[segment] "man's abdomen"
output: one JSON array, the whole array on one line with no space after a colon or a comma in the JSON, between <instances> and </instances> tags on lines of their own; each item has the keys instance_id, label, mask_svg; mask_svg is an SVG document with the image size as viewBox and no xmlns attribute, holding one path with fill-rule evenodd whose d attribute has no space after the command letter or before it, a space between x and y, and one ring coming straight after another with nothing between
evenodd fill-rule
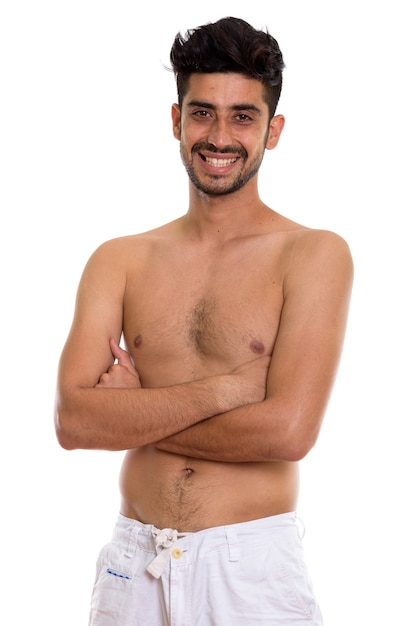
<instances>
[{"instance_id":1,"label":"man's abdomen","mask_svg":"<svg viewBox=\"0 0 418 626\"><path fill-rule=\"evenodd\" d=\"M174 528L181 532L193 532L211 527L242 522L296 510L298 491L298 467L296 463L284 462L248 463L224 463L187 458L158 450L152 446L127 451L120 473L121 509L122 514L158 528Z\"/></svg>"}]
</instances>

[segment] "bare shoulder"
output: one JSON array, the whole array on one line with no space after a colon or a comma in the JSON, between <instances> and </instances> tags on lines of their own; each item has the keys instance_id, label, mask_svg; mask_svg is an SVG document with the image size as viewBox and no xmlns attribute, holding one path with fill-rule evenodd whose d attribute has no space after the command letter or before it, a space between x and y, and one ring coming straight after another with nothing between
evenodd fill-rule
<instances>
[{"instance_id":1,"label":"bare shoulder","mask_svg":"<svg viewBox=\"0 0 418 626\"><path fill-rule=\"evenodd\" d=\"M349 246L345 239L335 232L328 230L311 228L279 214L271 209L269 209L267 214L270 225L270 232L274 232L280 234L280 240L284 234L290 249L295 256L307 259L314 260L315 257L328 254L338 257L345 258L347 262L351 262L351 254Z\"/></svg>"},{"instance_id":2,"label":"bare shoulder","mask_svg":"<svg viewBox=\"0 0 418 626\"><path fill-rule=\"evenodd\" d=\"M336 279L350 287L353 277L353 261L350 248L346 240L338 234L329 230L311 228L286 220L286 228L282 229L285 233L287 240L287 269L285 273L288 286L303 283L309 283L313 286L319 283L328 283Z\"/></svg>"},{"instance_id":3,"label":"bare shoulder","mask_svg":"<svg viewBox=\"0 0 418 626\"><path fill-rule=\"evenodd\" d=\"M163 241L173 239L177 229L177 224L179 219L151 230L117 237L105 241L96 248L91 256L91 260L104 263L111 263L117 265L124 264L134 259L138 259L142 256L149 256L153 250L159 247Z\"/></svg>"},{"instance_id":4,"label":"bare shoulder","mask_svg":"<svg viewBox=\"0 0 418 626\"><path fill-rule=\"evenodd\" d=\"M348 263L352 261L351 251L347 242L343 237L333 231L327 230L314 229L305 227L301 227L295 234L294 239L294 251L296 255L307 256L313 260L317 257L321 257L329 255L336 257L341 257L342 261L345 258Z\"/></svg>"},{"instance_id":5,"label":"bare shoulder","mask_svg":"<svg viewBox=\"0 0 418 626\"><path fill-rule=\"evenodd\" d=\"M279 236L279 242L285 243L285 247L289 271L299 270L309 274L321 266L336 268L337 266L345 267L349 272L353 264L351 252L347 241L340 235L330 230L312 228L296 222L270 209L267 214L270 224L270 231Z\"/></svg>"}]
</instances>

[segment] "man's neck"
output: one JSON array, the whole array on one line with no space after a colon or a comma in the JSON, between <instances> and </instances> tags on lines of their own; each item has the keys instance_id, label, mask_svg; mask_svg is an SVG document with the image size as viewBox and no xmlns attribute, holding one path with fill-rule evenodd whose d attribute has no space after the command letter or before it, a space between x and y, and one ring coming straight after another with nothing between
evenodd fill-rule
<instances>
[{"instance_id":1,"label":"man's neck","mask_svg":"<svg viewBox=\"0 0 418 626\"><path fill-rule=\"evenodd\" d=\"M256 189L245 188L233 193L222 195L213 195L203 194L190 183L189 208L185 220L187 229L202 239L213 239L220 242L254 233L258 224L271 211L261 200Z\"/></svg>"}]
</instances>

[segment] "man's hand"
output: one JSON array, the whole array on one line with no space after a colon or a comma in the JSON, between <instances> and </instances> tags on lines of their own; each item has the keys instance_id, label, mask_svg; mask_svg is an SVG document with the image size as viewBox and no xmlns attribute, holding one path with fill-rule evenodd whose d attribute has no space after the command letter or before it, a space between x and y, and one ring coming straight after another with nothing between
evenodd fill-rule
<instances>
[{"instance_id":1,"label":"man's hand","mask_svg":"<svg viewBox=\"0 0 418 626\"><path fill-rule=\"evenodd\" d=\"M140 388L141 384L139 376L133 364L130 356L128 352L120 347L114 339L110 339L110 347L116 362L104 373L100 377L99 382L94 386L104 388Z\"/></svg>"},{"instance_id":2,"label":"man's hand","mask_svg":"<svg viewBox=\"0 0 418 626\"><path fill-rule=\"evenodd\" d=\"M250 361L243 364L238 367L231 372L231 379L234 386L231 390L231 394L238 394L239 401L239 405L244 405L264 401L266 394L266 380L271 359L268 355Z\"/></svg>"}]
</instances>

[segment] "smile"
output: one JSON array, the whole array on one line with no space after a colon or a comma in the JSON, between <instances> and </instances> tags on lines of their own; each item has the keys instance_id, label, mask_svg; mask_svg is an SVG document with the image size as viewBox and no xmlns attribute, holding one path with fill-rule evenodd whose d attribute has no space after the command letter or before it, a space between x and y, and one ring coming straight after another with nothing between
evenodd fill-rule
<instances>
[{"instance_id":1,"label":"smile","mask_svg":"<svg viewBox=\"0 0 418 626\"><path fill-rule=\"evenodd\" d=\"M225 158L221 159L210 157L205 157L202 155L205 161L206 162L210 165L214 167L218 167L220 168L225 167L237 161L239 157L229 158Z\"/></svg>"}]
</instances>

